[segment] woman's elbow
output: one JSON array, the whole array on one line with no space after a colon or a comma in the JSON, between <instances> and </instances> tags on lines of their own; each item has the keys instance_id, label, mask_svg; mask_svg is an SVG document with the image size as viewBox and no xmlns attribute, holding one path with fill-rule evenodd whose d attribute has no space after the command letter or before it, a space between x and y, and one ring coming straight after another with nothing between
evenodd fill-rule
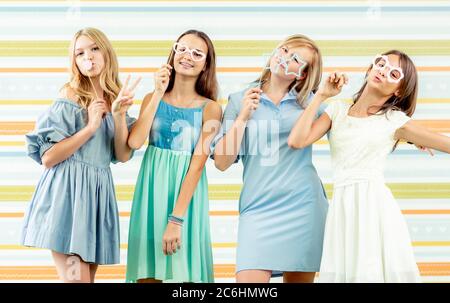
<instances>
[{"instance_id":1,"label":"woman's elbow","mask_svg":"<svg viewBox=\"0 0 450 303\"><path fill-rule=\"evenodd\" d=\"M302 141L298 140L293 140L293 139L289 137L287 141L288 146L293 149L300 149L305 147L305 146Z\"/></svg>"},{"instance_id":2,"label":"woman's elbow","mask_svg":"<svg viewBox=\"0 0 450 303\"><path fill-rule=\"evenodd\" d=\"M137 150L141 148L143 144L143 142L137 142L139 141L134 138L130 137L129 138L127 142L129 148L133 150Z\"/></svg>"},{"instance_id":3,"label":"woman's elbow","mask_svg":"<svg viewBox=\"0 0 450 303\"><path fill-rule=\"evenodd\" d=\"M120 157L116 159L119 161L117 162L123 163L127 162L129 159L129 157Z\"/></svg>"},{"instance_id":4,"label":"woman's elbow","mask_svg":"<svg viewBox=\"0 0 450 303\"><path fill-rule=\"evenodd\" d=\"M224 161L225 160L220 158L222 157L215 155L214 156L214 161L215 167L221 171L224 171L228 169L230 165Z\"/></svg>"},{"instance_id":5,"label":"woman's elbow","mask_svg":"<svg viewBox=\"0 0 450 303\"><path fill-rule=\"evenodd\" d=\"M56 164L52 161L51 157L50 157L46 154L44 154L41 159L42 164L46 169L50 169Z\"/></svg>"}]
</instances>

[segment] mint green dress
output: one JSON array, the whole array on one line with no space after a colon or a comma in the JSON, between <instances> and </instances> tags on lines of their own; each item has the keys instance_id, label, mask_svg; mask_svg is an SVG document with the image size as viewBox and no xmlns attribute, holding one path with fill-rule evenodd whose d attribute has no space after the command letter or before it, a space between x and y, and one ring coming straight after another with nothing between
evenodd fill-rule
<instances>
[{"instance_id":1,"label":"mint green dress","mask_svg":"<svg viewBox=\"0 0 450 303\"><path fill-rule=\"evenodd\" d=\"M201 133L202 123L203 107L193 108L182 108L173 106L161 100L159 104L149 136L149 143L142 162L134 193L129 229L126 282L135 282L140 279L151 278L168 282L214 282L212 250L210 237L208 187L205 167L185 215L181 238L181 249L171 256L163 255L162 238L167 226L168 218L174 208L184 178L188 170L193 152Z\"/></svg>"}]
</instances>

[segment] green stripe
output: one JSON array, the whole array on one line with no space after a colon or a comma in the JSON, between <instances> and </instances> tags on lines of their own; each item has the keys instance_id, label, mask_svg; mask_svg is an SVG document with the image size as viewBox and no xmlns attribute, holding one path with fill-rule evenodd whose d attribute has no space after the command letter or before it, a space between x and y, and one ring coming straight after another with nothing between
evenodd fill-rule
<instances>
[{"instance_id":1,"label":"green stripe","mask_svg":"<svg viewBox=\"0 0 450 303\"><path fill-rule=\"evenodd\" d=\"M450 183L389 183L388 186L392 191L396 199L450 199ZM25 202L30 201L35 188L34 186L0 186L0 202ZM209 184L209 199L214 200L238 200L242 186L238 184ZM131 201L133 197L134 187L133 185L116 185L116 191L117 197L119 201ZM330 199L332 196L332 184L324 184L327 194Z\"/></svg>"},{"instance_id":2,"label":"green stripe","mask_svg":"<svg viewBox=\"0 0 450 303\"><path fill-rule=\"evenodd\" d=\"M399 49L411 55L450 55L450 40L323 40L317 42L324 56L370 56L391 49ZM0 41L0 56L20 56L45 57L68 56L69 41L40 41ZM230 40L219 40L214 42L218 56L259 56L265 54L270 53L279 41L267 40L244 41ZM128 40L126 41L112 41L113 46L119 56L167 56L173 41L162 40L152 41L139 40L139 41Z\"/></svg>"}]
</instances>

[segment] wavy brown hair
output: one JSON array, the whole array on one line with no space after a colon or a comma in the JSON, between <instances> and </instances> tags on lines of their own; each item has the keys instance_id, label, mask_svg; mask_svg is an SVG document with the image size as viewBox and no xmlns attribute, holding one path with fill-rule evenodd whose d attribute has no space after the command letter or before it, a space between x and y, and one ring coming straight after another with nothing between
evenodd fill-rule
<instances>
[{"instance_id":1,"label":"wavy brown hair","mask_svg":"<svg viewBox=\"0 0 450 303\"><path fill-rule=\"evenodd\" d=\"M316 92L321 81L323 65L322 58L320 50L315 42L307 36L299 34L295 34L288 37L275 48L279 48L283 46L296 47L307 47L313 51L313 58L311 64L308 64L303 71L306 75L305 79L296 80L289 86L289 90L295 88L297 95L297 103L304 108L306 108L306 102L311 92ZM265 69L260 77L254 82L259 82L260 78L262 84L270 82L271 72L269 69ZM269 58L269 62L266 66L271 63Z\"/></svg>"},{"instance_id":2,"label":"wavy brown hair","mask_svg":"<svg viewBox=\"0 0 450 303\"><path fill-rule=\"evenodd\" d=\"M216 73L216 56L214 47L212 42L208 36L204 32L192 29L187 31L180 35L176 41L178 43L183 36L191 34L196 36L202 39L207 45L208 50L206 58L205 66L205 70L201 72L197 79L195 86L195 91L200 95L209 99L216 101L218 96L218 83ZM170 92L173 88L176 74L174 68L171 73L168 85L166 92ZM174 57L175 53L172 48L167 63L173 66L174 64Z\"/></svg>"},{"instance_id":3,"label":"wavy brown hair","mask_svg":"<svg viewBox=\"0 0 450 303\"><path fill-rule=\"evenodd\" d=\"M384 114L391 110L399 110L403 112L408 116L411 117L415 110L417 101L418 87L418 76L416 68L409 56L398 50L389 50L381 55L397 55L400 59L400 66L403 70L404 76L400 83L399 90L399 96L392 95L383 105L379 110L380 114ZM353 97L353 105L358 101L367 85L367 80L366 80L358 92ZM371 65L366 72L365 78L367 79L368 75L373 66Z\"/></svg>"},{"instance_id":4,"label":"wavy brown hair","mask_svg":"<svg viewBox=\"0 0 450 303\"><path fill-rule=\"evenodd\" d=\"M118 76L118 62L116 54L110 42L104 33L95 28L85 28L76 32L71 42L69 51L70 59L70 81L64 85L62 89L71 88L75 94L76 102L86 109L96 97L90 81L88 77L83 75L76 64L75 57L75 43L80 36L85 36L94 41L99 48L104 58L104 67L99 76L100 85L104 92L106 101L111 105L116 98L122 86Z\"/></svg>"},{"instance_id":5,"label":"wavy brown hair","mask_svg":"<svg viewBox=\"0 0 450 303\"><path fill-rule=\"evenodd\" d=\"M404 76L400 83L398 96L393 95L382 105L377 114L380 115L386 114L392 110L398 110L404 112L407 116L411 117L415 110L417 101L418 89L418 76L416 68L410 57L403 52L396 50L389 50L381 55L391 55L391 54L399 56L400 62L400 66L403 70ZM367 77L373 66L372 64L366 72L365 78L366 80L358 92L353 97L353 104L357 103L367 85ZM394 151L400 141L396 141L392 151Z\"/></svg>"}]
</instances>

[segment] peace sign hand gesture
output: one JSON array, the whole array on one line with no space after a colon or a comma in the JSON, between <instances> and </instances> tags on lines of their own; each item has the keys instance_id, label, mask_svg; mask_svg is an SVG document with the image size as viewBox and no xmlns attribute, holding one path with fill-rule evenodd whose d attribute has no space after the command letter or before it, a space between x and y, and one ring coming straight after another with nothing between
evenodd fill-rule
<instances>
[{"instance_id":1,"label":"peace sign hand gesture","mask_svg":"<svg viewBox=\"0 0 450 303\"><path fill-rule=\"evenodd\" d=\"M133 103L133 99L135 94L135 90L141 79L141 77L137 77L139 78L129 87L128 88L129 81L131 76L129 74L125 82L116 99L113 101L112 106L112 114L115 115L123 116L131 106Z\"/></svg>"}]
</instances>

